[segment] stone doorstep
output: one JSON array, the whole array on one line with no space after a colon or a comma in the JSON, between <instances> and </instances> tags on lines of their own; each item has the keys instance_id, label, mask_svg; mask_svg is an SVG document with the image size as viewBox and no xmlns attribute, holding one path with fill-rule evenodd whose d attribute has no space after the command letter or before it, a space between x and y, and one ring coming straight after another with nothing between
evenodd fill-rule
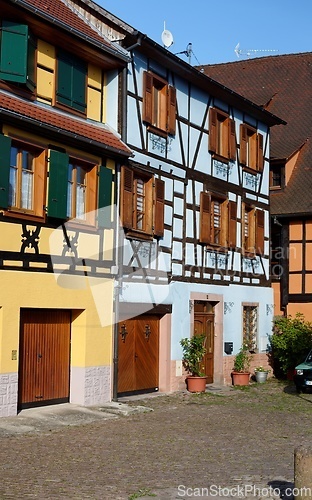
<instances>
[{"instance_id":1,"label":"stone doorstep","mask_svg":"<svg viewBox=\"0 0 312 500\"><path fill-rule=\"evenodd\" d=\"M97 410L111 414L118 415L126 416L137 413L143 413L155 411L151 408L150 408L143 406L137 405L139 406L131 406L121 402L110 402L95 408L97 409Z\"/></svg>"}]
</instances>

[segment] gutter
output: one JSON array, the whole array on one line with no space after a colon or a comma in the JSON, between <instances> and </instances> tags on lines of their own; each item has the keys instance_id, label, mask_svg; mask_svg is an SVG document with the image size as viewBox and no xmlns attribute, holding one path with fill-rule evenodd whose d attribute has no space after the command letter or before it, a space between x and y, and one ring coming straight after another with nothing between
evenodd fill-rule
<instances>
[{"instance_id":1,"label":"gutter","mask_svg":"<svg viewBox=\"0 0 312 500\"><path fill-rule=\"evenodd\" d=\"M121 184L120 179L120 164L116 170L116 186L115 193L117 204L115 220L115 233L117 273L117 282L114 288L114 319L113 342L113 393L112 397L113 401L118 401L118 361L119 353L118 349L119 329L120 303L120 294L122 293L123 279L124 239L124 234L119 217L120 199ZM122 119L121 140L126 143L127 131L127 68L123 68L121 75L122 81L121 87L123 90L123 95L121 96L123 104L122 107Z\"/></svg>"}]
</instances>

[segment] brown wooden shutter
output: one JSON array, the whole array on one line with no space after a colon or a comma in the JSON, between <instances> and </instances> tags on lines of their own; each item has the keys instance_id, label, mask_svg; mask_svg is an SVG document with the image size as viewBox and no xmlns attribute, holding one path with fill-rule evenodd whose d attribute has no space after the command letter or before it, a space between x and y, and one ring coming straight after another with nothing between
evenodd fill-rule
<instances>
[{"instance_id":1,"label":"brown wooden shutter","mask_svg":"<svg viewBox=\"0 0 312 500\"><path fill-rule=\"evenodd\" d=\"M143 89L143 121L148 122L146 123L152 124L153 120L153 77L150 73L146 72L144 72Z\"/></svg>"},{"instance_id":2,"label":"brown wooden shutter","mask_svg":"<svg viewBox=\"0 0 312 500\"><path fill-rule=\"evenodd\" d=\"M229 119L228 122L229 143L229 159L235 161L236 159L236 145L235 126L235 122L233 119Z\"/></svg>"},{"instance_id":3,"label":"brown wooden shutter","mask_svg":"<svg viewBox=\"0 0 312 500\"><path fill-rule=\"evenodd\" d=\"M207 244L211 242L211 198L209 193L201 192L200 195L200 229L199 242Z\"/></svg>"},{"instance_id":4,"label":"brown wooden shutter","mask_svg":"<svg viewBox=\"0 0 312 500\"><path fill-rule=\"evenodd\" d=\"M228 208L229 224L228 245L229 247L234 248L236 247L237 235L237 203L232 201L229 201Z\"/></svg>"},{"instance_id":5,"label":"brown wooden shutter","mask_svg":"<svg viewBox=\"0 0 312 500\"><path fill-rule=\"evenodd\" d=\"M168 119L167 128L168 134L173 135L175 135L176 129L176 90L174 87L170 86L168 88Z\"/></svg>"},{"instance_id":6,"label":"brown wooden shutter","mask_svg":"<svg viewBox=\"0 0 312 500\"><path fill-rule=\"evenodd\" d=\"M264 211L256 210L256 246L256 253L263 254L264 254Z\"/></svg>"},{"instance_id":7,"label":"brown wooden shutter","mask_svg":"<svg viewBox=\"0 0 312 500\"><path fill-rule=\"evenodd\" d=\"M215 109L211 108L210 107L209 116L209 151L215 153L216 153L217 145L217 126L216 128L217 122L217 112Z\"/></svg>"},{"instance_id":8,"label":"brown wooden shutter","mask_svg":"<svg viewBox=\"0 0 312 500\"><path fill-rule=\"evenodd\" d=\"M241 164L246 165L247 161L247 130L245 125L241 123L240 128L240 162Z\"/></svg>"},{"instance_id":9,"label":"brown wooden shutter","mask_svg":"<svg viewBox=\"0 0 312 500\"><path fill-rule=\"evenodd\" d=\"M154 221L153 226L154 224L154 236L162 237L164 233L164 206L165 186L165 182L155 177L155 190Z\"/></svg>"},{"instance_id":10,"label":"brown wooden shutter","mask_svg":"<svg viewBox=\"0 0 312 500\"><path fill-rule=\"evenodd\" d=\"M121 169L121 219L123 227L129 229L133 229L133 184L134 186L133 172L130 168L123 166Z\"/></svg>"},{"instance_id":11,"label":"brown wooden shutter","mask_svg":"<svg viewBox=\"0 0 312 500\"><path fill-rule=\"evenodd\" d=\"M263 135L261 134L257 134L257 170L258 170L262 171L264 166L263 147Z\"/></svg>"}]
</instances>

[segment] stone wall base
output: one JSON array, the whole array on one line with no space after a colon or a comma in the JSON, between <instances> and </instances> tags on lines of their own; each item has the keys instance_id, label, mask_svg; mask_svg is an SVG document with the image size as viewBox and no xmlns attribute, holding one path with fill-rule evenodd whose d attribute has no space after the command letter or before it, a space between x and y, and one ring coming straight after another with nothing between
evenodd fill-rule
<instances>
[{"instance_id":1,"label":"stone wall base","mask_svg":"<svg viewBox=\"0 0 312 500\"><path fill-rule=\"evenodd\" d=\"M107 402L111 401L111 366L100 366L98 367L71 367L70 399L71 403L79 404L85 406L97 406Z\"/></svg>"},{"instance_id":2,"label":"stone wall base","mask_svg":"<svg viewBox=\"0 0 312 500\"><path fill-rule=\"evenodd\" d=\"M18 373L10 373L6 374L0 374L0 417L17 416L17 407L18 385Z\"/></svg>"}]
</instances>

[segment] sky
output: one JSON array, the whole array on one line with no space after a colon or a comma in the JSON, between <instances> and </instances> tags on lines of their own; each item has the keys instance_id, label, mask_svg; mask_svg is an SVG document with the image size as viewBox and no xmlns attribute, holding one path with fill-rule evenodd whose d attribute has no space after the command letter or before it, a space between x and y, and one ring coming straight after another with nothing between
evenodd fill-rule
<instances>
[{"instance_id":1,"label":"sky","mask_svg":"<svg viewBox=\"0 0 312 500\"><path fill-rule=\"evenodd\" d=\"M263 0L259 1L249 0L156 0L152 1L144 0L94 0L97 4L160 44L163 45L161 36L164 29L171 31L174 43L168 50L194 65L212 64L264 56L306 52L312 51L312 32L311 28L312 14L312 0ZM238 43L239 58L235 51Z\"/></svg>"}]
</instances>

